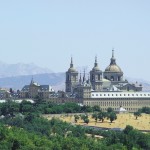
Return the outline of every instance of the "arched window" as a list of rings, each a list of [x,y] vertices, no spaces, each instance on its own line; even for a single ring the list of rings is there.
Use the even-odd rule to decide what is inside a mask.
[[[118,80],[119,82],[121,78],[119,77],[121,76],[118,76]]]

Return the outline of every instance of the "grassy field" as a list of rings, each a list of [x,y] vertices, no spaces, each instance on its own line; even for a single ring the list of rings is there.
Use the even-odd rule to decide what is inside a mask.
[[[150,130],[150,115],[148,114],[141,114],[143,115],[136,120],[134,115],[132,114],[118,114],[117,116],[117,120],[113,121],[113,123],[110,123],[110,121],[106,119],[105,119],[103,123],[101,121],[95,122],[95,120],[90,116],[89,115],[89,120],[90,120],[88,124],[90,126],[104,127],[109,128],[124,128],[127,126],[125,125],[130,125],[139,130]],[[44,115],[45,118],[50,119],[53,117],[55,117],[67,122],[69,122],[75,124],[81,125],[85,125],[85,123],[80,118],[76,124],[74,120],[74,115],[64,116],[66,115]]]

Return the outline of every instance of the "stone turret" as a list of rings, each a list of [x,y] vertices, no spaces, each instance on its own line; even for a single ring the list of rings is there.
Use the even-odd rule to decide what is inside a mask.
[[[74,88],[78,83],[78,71],[76,71],[76,69],[74,67],[73,60],[71,56],[71,60],[70,67],[66,73],[66,92],[70,92],[69,93],[71,92],[72,93]]]
[[[95,57],[95,61],[93,69],[90,71],[90,80],[92,87],[93,90],[97,91],[101,91],[102,89],[102,72],[99,67],[98,65],[97,58],[98,57]]]

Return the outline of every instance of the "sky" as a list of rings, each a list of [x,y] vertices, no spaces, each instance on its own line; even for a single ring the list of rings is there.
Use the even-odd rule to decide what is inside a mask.
[[[1,0],[0,4],[0,61],[10,64],[20,63],[34,63],[42,67],[49,68],[55,72],[63,72],[67,70],[70,64],[70,57],[73,56],[74,67],[87,66],[90,70],[93,66],[95,57],[97,55],[100,69],[104,71],[107,66],[109,65],[111,56],[112,49],[114,47],[117,63],[123,71],[125,76],[144,79],[150,81],[150,24],[150,0],[80,0],[7,0],[3,1]]]

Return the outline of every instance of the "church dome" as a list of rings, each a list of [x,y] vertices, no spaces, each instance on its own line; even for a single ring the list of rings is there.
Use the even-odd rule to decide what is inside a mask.
[[[122,72],[121,68],[117,65],[116,65],[112,64],[114,65],[110,65],[104,70],[107,72]]]
[[[114,50],[112,50],[112,56],[110,64],[105,70],[105,72],[113,72],[122,73],[122,71],[120,67],[116,64],[116,60],[114,56]]]
[[[95,67],[93,67],[92,71],[100,71],[99,67],[97,66]]]
[[[76,72],[76,69],[72,67],[71,67],[67,70],[70,72]]]

